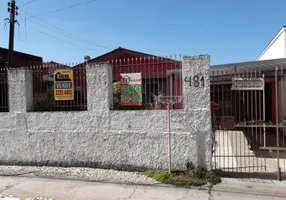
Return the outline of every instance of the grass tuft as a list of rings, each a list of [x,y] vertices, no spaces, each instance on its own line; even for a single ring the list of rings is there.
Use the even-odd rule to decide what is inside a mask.
[[[195,167],[191,164],[187,164],[187,170],[180,170],[172,169],[171,174],[166,170],[149,170],[145,172],[143,172],[143,174],[149,177],[153,178],[158,181],[165,184],[169,184],[177,186],[200,186],[205,185],[209,182],[212,186],[213,185],[219,184],[221,182],[221,178],[217,176],[215,172],[213,171],[209,171],[205,168]]]

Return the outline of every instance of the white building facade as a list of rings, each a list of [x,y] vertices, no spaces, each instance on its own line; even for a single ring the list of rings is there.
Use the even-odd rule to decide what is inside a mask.
[[[258,61],[265,60],[278,59],[282,58],[286,58],[286,26],[283,26],[277,34],[266,47],[258,57],[256,60]]]

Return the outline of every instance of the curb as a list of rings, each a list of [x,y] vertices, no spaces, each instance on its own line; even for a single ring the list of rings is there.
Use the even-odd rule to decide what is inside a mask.
[[[276,190],[270,190],[266,191],[262,189],[253,189],[255,188],[249,189],[244,189],[232,187],[225,187],[223,188],[214,188],[213,191],[224,192],[240,193],[249,194],[256,194],[268,196],[273,196],[273,195],[281,197],[286,197],[286,193],[280,192]]]
[[[237,187],[233,186],[219,185],[215,185],[211,190],[211,191],[222,192],[239,193],[256,195],[259,194],[259,195],[272,196],[285,197],[286,199],[286,192],[281,192],[286,190],[284,189],[286,188],[277,187],[280,189],[274,189],[276,188],[271,189],[267,188],[256,188],[254,187],[250,188],[238,186]],[[203,186],[197,189],[209,190],[209,187],[207,186]]]
[[[230,186],[224,183],[221,183],[221,184],[213,186],[211,189],[211,191],[216,192],[220,192],[237,193],[255,195],[260,195],[271,196],[284,197],[286,198],[286,187],[284,187],[278,186],[274,184],[270,187],[277,187],[275,188],[257,187],[249,185],[244,185],[232,184],[232,186]],[[211,186],[203,186],[197,187],[193,186],[187,187],[181,187],[170,185],[158,183],[154,184],[148,184],[130,183],[117,180],[100,181],[92,180],[88,180],[80,179],[76,177],[49,177],[38,175],[32,173],[30,174],[6,175],[7,176],[13,177],[32,178],[39,178],[48,179],[63,180],[91,182],[97,183],[110,184],[115,184],[126,185],[151,187],[180,188],[184,188],[194,190],[201,190],[210,191],[210,187]],[[2,175],[0,175],[4,177],[6,176]]]

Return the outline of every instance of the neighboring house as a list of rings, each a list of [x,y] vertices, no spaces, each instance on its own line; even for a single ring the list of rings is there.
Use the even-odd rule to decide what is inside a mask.
[[[50,62],[44,62],[40,64],[36,65],[26,66],[31,69],[32,69],[33,73],[33,77],[34,87],[33,85],[34,92],[42,92],[40,93],[46,92],[46,89],[53,86],[52,84],[54,77],[53,75],[55,67],[56,68],[61,68],[61,69],[65,68],[69,68],[68,66],[63,64],[52,61],[48,61]]]
[[[280,30],[270,42],[258,57],[256,60],[259,61],[264,60],[277,59],[282,58],[286,58],[286,26],[283,26]]]
[[[13,66],[11,67],[25,67],[33,65],[41,65],[43,61],[42,57],[37,56],[20,52],[14,51],[13,58]],[[0,63],[7,63],[8,59],[8,49],[0,47]]]
[[[282,93],[286,94],[286,87],[283,87],[283,79],[285,83],[286,77],[285,73],[286,67],[286,26],[283,26],[276,36],[272,40],[258,57],[256,61],[215,65],[211,65],[211,69],[216,70],[235,73],[242,70],[250,72],[259,71],[265,75],[265,89],[266,121],[270,121],[275,122],[277,114],[276,109],[276,95],[278,95],[279,99],[279,119],[280,119],[286,116],[286,108],[285,103],[283,106],[283,102],[286,102],[286,95],[281,95]],[[284,77],[280,76],[281,72],[279,69],[278,94],[276,94],[275,88],[275,68],[277,67],[280,69],[282,66],[284,69]],[[231,84],[232,84],[230,75],[229,78],[224,78],[224,80],[217,83],[214,82],[215,77],[211,77],[211,85],[215,84],[224,85],[225,88],[230,88]],[[234,102],[230,102],[232,106],[224,110],[226,112],[230,115],[238,115],[239,112],[237,107],[234,106],[235,104]],[[211,99],[219,104],[220,104],[222,100],[222,96],[216,95],[216,97],[221,99]],[[240,117],[236,116],[234,117],[237,119]],[[232,101],[235,101],[234,97]],[[227,99],[224,100],[227,101]],[[222,111],[219,112],[222,113]]]
[[[161,93],[166,96],[181,96],[182,92],[181,87],[182,87],[181,80],[181,61],[174,59],[162,57],[144,53],[123,48],[120,47],[110,52],[94,58],[87,61],[74,67],[74,69],[79,69],[85,66],[86,62],[90,64],[100,62],[109,62],[112,64],[113,78],[113,82],[120,81],[120,73],[141,73],[142,77],[142,88],[145,95],[146,101],[151,105],[153,102],[153,95],[158,95]],[[178,108],[182,108],[181,104],[178,104],[174,107]],[[76,74],[76,70],[74,73]]]
[[[216,77],[220,76],[211,76],[211,85],[221,86],[223,86],[225,92],[230,90],[232,83],[231,78],[233,74],[243,71],[248,72],[248,76],[252,70],[253,73],[255,71],[260,72],[265,75],[264,81],[265,83],[265,106],[266,121],[270,121],[275,122],[277,113],[276,112],[276,101],[275,80],[275,67],[282,67],[286,70],[286,58],[281,59],[277,59],[258,61],[243,62],[239,63],[235,63],[216,65],[211,65],[211,70],[218,71],[221,73],[228,73],[228,76],[223,77],[223,80],[215,81]],[[220,107],[220,114],[225,113],[232,116],[235,116],[235,119],[241,118],[243,117],[237,105],[238,96],[228,97],[224,96],[222,92],[218,92],[213,95],[212,93],[212,100],[220,105],[224,105],[229,104],[229,106],[224,108]],[[279,95],[279,118],[286,116],[286,106],[282,103],[286,101],[286,96]],[[278,93],[281,93],[283,87],[280,79],[278,85],[279,90]],[[286,94],[286,86],[283,91]],[[246,97],[245,97],[244,101],[247,102]],[[255,97],[253,97],[253,101],[255,101]],[[253,108],[248,107],[252,110]],[[281,73],[279,69],[279,74]],[[256,103],[259,105],[259,102]],[[238,92],[235,94],[239,94]]]
[[[50,62],[45,62],[41,65],[37,67],[39,68],[40,67],[47,69],[47,68],[52,70],[48,70],[46,74],[43,74],[43,80],[46,81],[53,81],[54,77],[53,76],[53,69],[56,68],[61,68],[61,69],[65,68],[69,68],[70,67],[64,64],[59,63],[52,61],[48,61]]]

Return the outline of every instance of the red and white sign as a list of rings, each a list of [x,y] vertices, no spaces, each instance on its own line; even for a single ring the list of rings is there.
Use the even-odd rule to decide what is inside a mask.
[[[141,106],[142,104],[142,82],[141,73],[132,73],[128,74],[120,74],[120,105],[123,106]]]

